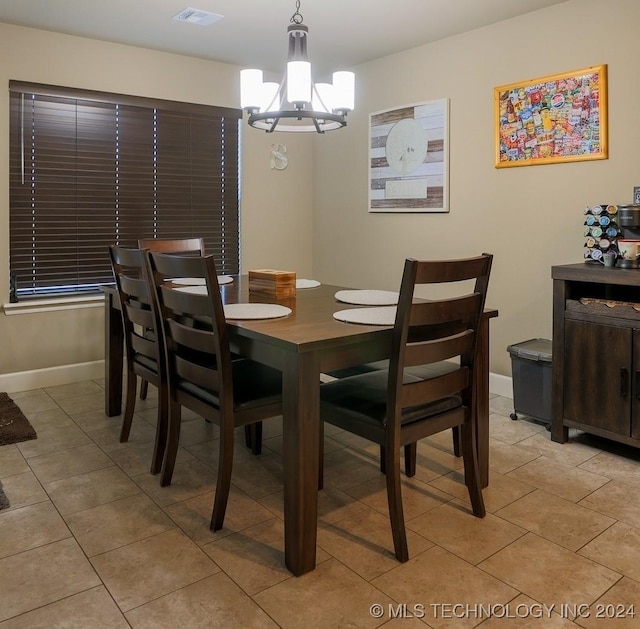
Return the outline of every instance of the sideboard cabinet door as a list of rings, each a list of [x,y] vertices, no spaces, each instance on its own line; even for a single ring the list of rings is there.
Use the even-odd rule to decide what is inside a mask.
[[[631,329],[571,320],[566,320],[565,325],[564,387],[564,418],[624,436],[631,436],[631,413],[635,373],[632,362],[632,336],[637,336],[638,332]]]

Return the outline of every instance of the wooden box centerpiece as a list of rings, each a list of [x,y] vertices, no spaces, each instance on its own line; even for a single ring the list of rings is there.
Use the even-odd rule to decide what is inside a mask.
[[[255,270],[249,270],[248,276],[249,280],[249,292],[253,295],[261,295],[273,298],[284,298],[295,297],[296,293],[296,273],[287,271],[268,269],[259,269]]]

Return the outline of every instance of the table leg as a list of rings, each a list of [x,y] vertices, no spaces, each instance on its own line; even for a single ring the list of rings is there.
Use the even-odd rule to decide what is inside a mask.
[[[296,577],[315,569],[316,559],[319,446],[319,359],[313,354],[297,354],[292,352],[285,357],[283,369],[283,461],[285,537],[285,565]]]
[[[483,317],[480,323],[477,360],[475,371],[477,398],[477,438],[479,473],[482,487],[488,486],[489,482],[489,318]]]
[[[105,297],[105,412],[107,416],[115,416],[121,414],[122,402],[123,354],[124,335],[121,314],[115,302],[118,298],[115,293],[106,292]]]

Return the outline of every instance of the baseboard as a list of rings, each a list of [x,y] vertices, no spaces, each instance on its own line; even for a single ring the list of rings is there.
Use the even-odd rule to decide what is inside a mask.
[[[513,398],[512,378],[510,377],[489,372],[489,390],[491,394],[499,395],[504,397]]]
[[[0,374],[0,390],[9,393],[20,392],[90,380],[104,379],[104,360],[77,364],[65,365],[54,367],[28,371],[5,374]]]
[[[25,391],[42,388],[104,378],[104,360],[68,365],[29,371],[4,374],[0,374],[0,390],[8,393]],[[489,372],[489,392],[493,394],[513,398],[512,378]]]

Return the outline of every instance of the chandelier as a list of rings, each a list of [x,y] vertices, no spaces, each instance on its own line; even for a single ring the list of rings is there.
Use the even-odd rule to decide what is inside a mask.
[[[241,71],[241,107],[249,114],[248,125],[270,133],[276,131],[321,133],[346,126],[346,114],[354,108],[355,73],[343,71],[333,72],[333,83],[313,83],[311,67],[307,54],[308,27],[302,24],[303,18],[299,11],[301,0],[296,0],[296,10],[290,19],[291,23],[287,30],[289,42],[287,66],[281,83],[263,82],[263,71],[258,69],[246,69]]]

